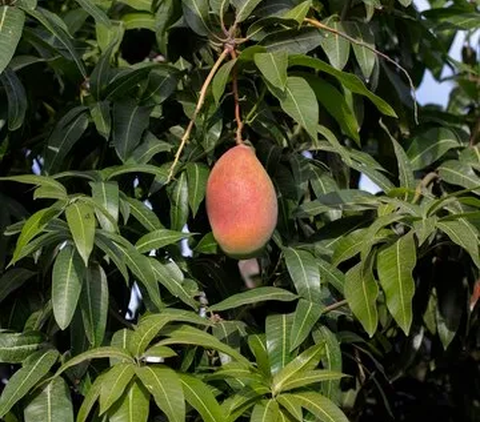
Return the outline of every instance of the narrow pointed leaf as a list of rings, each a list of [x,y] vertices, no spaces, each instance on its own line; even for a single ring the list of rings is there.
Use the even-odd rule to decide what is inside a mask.
[[[322,422],[348,422],[347,418],[341,410],[331,401],[320,394],[315,392],[298,392],[293,394],[285,394],[284,396],[290,397],[294,400],[301,403],[301,406],[313,414]]]
[[[292,354],[290,352],[290,333],[293,320],[292,315],[269,315],[266,320],[266,336],[267,348],[270,364],[272,374],[274,375],[287,365],[293,358]]]
[[[187,23],[193,31],[202,36],[206,36],[210,32],[209,19],[208,20],[209,7],[208,0],[182,0],[183,12],[184,17]]]
[[[222,97],[225,91],[226,86],[231,72],[236,63],[236,60],[230,60],[222,65],[215,75],[212,84],[212,91],[216,104],[219,104]]]
[[[315,303],[320,303],[320,276],[318,266],[313,256],[310,252],[293,248],[289,248],[284,251],[286,265],[291,278],[299,295],[308,301]]]
[[[147,422],[149,414],[149,406],[150,396],[148,392],[138,379],[137,379],[131,383],[122,397],[112,408],[108,413],[109,417],[109,422]]]
[[[283,91],[285,88],[287,81],[288,55],[286,51],[279,50],[279,51],[267,53],[258,53],[254,55],[254,62],[261,72],[262,74],[269,83]]]
[[[231,0],[231,2],[235,7],[236,11],[235,20],[237,22],[241,22],[248,18],[254,10],[261,2],[261,0]]]
[[[138,240],[135,246],[140,253],[144,253],[149,251],[154,250],[160,249],[171,244],[178,243],[182,239],[187,238],[193,235],[190,233],[186,233],[174,231],[173,230],[161,229],[149,233]]]
[[[90,185],[92,189],[92,196],[95,202],[97,203],[106,210],[115,222],[118,222],[119,212],[119,192],[118,183],[114,182],[92,182]],[[114,223],[101,212],[96,209],[95,212],[97,218],[102,228],[105,230],[114,232],[116,229]]]
[[[188,183],[188,199],[191,210],[194,217],[195,217],[200,205],[204,199],[205,196],[207,180],[209,175],[209,170],[206,166],[196,163],[188,163],[186,167]]]
[[[478,243],[478,232],[475,227],[471,225],[464,219],[460,219],[456,221],[442,221],[437,223],[437,227],[442,231],[455,243],[461,247],[471,256],[472,260],[477,267],[480,268],[480,259]]]
[[[0,75],[0,81],[4,86],[8,102],[8,128],[10,131],[14,131],[20,128],[23,123],[28,104],[25,89],[22,83],[14,71],[7,67]]]
[[[320,369],[320,370],[305,371],[298,374],[294,379],[290,379],[282,385],[282,392],[306,387],[312,384],[323,383],[327,381],[335,380],[339,380],[345,376],[340,373]]]
[[[88,261],[93,248],[95,237],[95,226],[96,222],[93,209],[88,203],[78,201],[68,206],[65,212],[68,225],[75,243],[78,252],[82,258],[86,266],[88,266]]]
[[[110,28],[110,21],[108,17],[105,13],[101,8],[97,6],[93,0],[76,0],[83,9],[90,15],[94,18],[97,23],[102,24]]]
[[[40,348],[45,340],[45,337],[39,332],[32,331],[20,333],[0,332],[0,362],[5,363],[21,363],[29,356]]]
[[[135,374],[135,366],[131,363],[119,363],[111,368],[103,377],[102,385],[99,398],[100,408],[100,414],[102,414],[110,408],[122,395],[125,389]]]
[[[18,8],[4,5],[5,6],[0,6],[0,75],[3,72],[11,60],[22,35],[23,28],[25,20],[25,15],[23,11]]]
[[[327,56],[332,66],[340,70],[344,68],[349,58],[350,46],[350,42],[340,35],[333,33],[327,33],[322,41],[321,45]],[[345,33],[342,23],[327,21],[326,24],[338,32]]]
[[[302,299],[300,299],[295,310],[290,339],[290,351],[292,351],[302,344],[303,342],[308,336],[321,315],[324,307],[319,303],[315,303]]]
[[[274,422],[278,422],[279,414],[280,410],[277,401],[274,399],[270,399],[268,400],[264,400],[260,401],[254,406],[250,420],[252,422],[264,422],[268,421]]]
[[[13,268],[6,271],[0,278],[0,303],[11,293],[23,285],[28,279],[32,277],[35,273],[31,271],[24,268]]]

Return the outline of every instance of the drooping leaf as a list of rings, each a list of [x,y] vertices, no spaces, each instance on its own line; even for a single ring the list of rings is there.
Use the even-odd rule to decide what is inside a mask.
[[[258,401],[253,408],[252,413],[250,420],[252,422],[277,421],[278,421],[280,411],[279,406],[276,400],[274,398],[267,400]]]
[[[21,363],[29,356],[40,348],[46,339],[40,332],[31,331],[20,333],[0,332],[0,362],[5,363]]]
[[[90,114],[98,133],[102,136],[108,141],[110,137],[112,127],[111,106],[110,101],[99,101],[90,106]]]
[[[284,252],[286,265],[291,278],[299,295],[308,301],[314,303],[320,303],[320,276],[318,267],[313,256],[310,252],[292,248],[287,248]]]
[[[90,185],[92,189],[92,196],[95,202],[105,209],[110,215],[114,222],[118,222],[119,210],[119,190],[117,182],[91,182]],[[95,214],[102,228],[105,230],[114,232],[116,229],[115,224],[101,212],[96,209]]]
[[[343,25],[350,36],[365,45],[368,45],[371,49],[369,49],[364,46],[358,44],[352,43],[352,48],[356,59],[359,65],[363,75],[366,79],[368,81],[372,74],[376,61],[376,54],[372,50],[375,46],[375,40],[374,35],[368,25],[360,22],[352,21]]]
[[[182,0],[183,11],[184,17],[187,23],[194,32],[201,36],[206,36],[210,32],[209,19],[208,15],[209,11],[209,7],[208,0]]]
[[[11,293],[22,286],[26,281],[32,277],[35,273],[31,271],[24,268],[12,268],[3,273],[0,279],[0,303]]]
[[[348,422],[348,420],[342,411],[332,402],[317,392],[300,392],[282,395],[301,403],[302,408],[303,407],[313,414],[323,422]]]
[[[93,249],[95,237],[95,228],[96,222],[93,209],[89,204],[82,201],[76,201],[67,207],[65,213],[68,225],[77,249],[86,266],[88,266],[89,257]]]
[[[204,199],[205,196],[207,180],[209,175],[209,171],[208,167],[197,163],[189,163],[186,165],[186,169],[188,181],[188,199],[192,213],[195,218],[200,205]]]
[[[181,231],[187,222],[188,217],[189,197],[189,189],[187,179],[187,172],[182,172],[177,180],[173,184],[171,187],[169,196],[171,205],[170,210],[171,228],[172,230]]]
[[[175,243],[184,238],[192,236],[192,234],[188,233],[178,232],[171,230],[161,229],[149,233],[138,240],[135,246],[139,252],[144,253],[149,251],[163,248],[168,245]]]
[[[288,53],[282,49],[275,52],[265,53],[258,53],[254,55],[254,62],[261,72],[262,74],[269,83],[283,91],[285,88],[287,81]]]
[[[144,227],[150,232],[163,229],[164,228],[160,221],[155,213],[142,202],[138,200],[133,198],[127,197],[126,199],[129,205],[131,213],[140,223]]]
[[[268,52],[285,51],[289,54],[305,54],[318,47],[321,43],[324,37],[316,28],[309,28],[303,27],[298,29],[289,29],[281,31],[277,31],[265,37],[260,44],[266,48]]]
[[[69,326],[75,312],[79,298],[81,293],[85,275],[85,267],[75,248],[70,245],[66,245],[59,253],[55,261],[52,278],[52,301],[55,320],[61,329],[64,330]]]
[[[416,264],[416,249],[412,231],[398,239],[395,243],[380,251],[377,258],[377,269],[380,283],[385,294],[387,307],[394,318],[404,332],[408,335],[413,319],[412,301],[415,289],[415,283],[412,276],[412,272]]]
[[[456,160],[450,160],[442,163],[438,170],[438,173],[441,179],[448,183],[468,189],[475,189],[476,192],[480,192],[480,179],[470,165],[461,162]]]
[[[104,374],[99,397],[100,409],[100,413],[102,414],[110,408],[122,395],[125,389],[135,374],[135,366],[130,363],[119,363],[111,368]]]
[[[274,375],[287,365],[293,358],[293,356],[290,352],[290,333],[293,320],[292,315],[282,314],[284,315],[275,314],[267,316],[266,321],[266,340],[267,348],[272,375]]]
[[[216,73],[212,82],[212,92],[216,103],[219,104],[222,97],[224,93],[228,79],[232,70],[236,63],[236,60],[229,60],[227,63],[223,64],[220,68]]]
[[[456,221],[439,221],[436,226],[442,231],[455,243],[464,249],[471,257],[474,264],[480,269],[480,258],[478,244],[478,232],[475,227],[469,224],[465,219],[461,218]]]
[[[302,299],[300,299],[295,310],[290,339],[290,351],[292,351],[302,344],[303,342],[308,336],[313,327],[321,316],[324,307],[319,303],[315,303]]]
[[[25,15],[23,11],[18,8],[6,5],[2,5],[0,8],[0,73],[1,75],[10,62],[14,54],[21,37],[25,20]]]
[[[28,104],[25,89],[22,83],[14,71],[8,67],[1,73],[0,71],[0,81],[4,86],[8,101],[8,128],[10,131],[14,131],[20,128],[23,124]]]
[[[322,41],[321,45],[329,60],[331,65],[337,69],[342,70],[345,66],[348,60],[350,51],[350,42],[343,37],[335,33],[326,32]],[[345,30],[341,22],[327,21],[323,23],[334,29],[337,32],[345,33]]]
[[[147,422],[149,414],[149,400],[150,398],[147,390],[143,386],[140,381],[137,379],[131,382],[124,394],[116,403],[108,413],[110,422]]]
[[[110,27],[110,21],[108,17],[105,13],[101,8],[97,6],[93,0],[76,0],[83,9],[90,15],[95,19],[95,21],[108,27]]]

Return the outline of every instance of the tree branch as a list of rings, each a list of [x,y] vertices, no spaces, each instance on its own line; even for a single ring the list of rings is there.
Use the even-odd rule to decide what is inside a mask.
[[[237,126],[236,133],[236,141],[237,145],[241,145],[244,143],[242,137],[243,124],[241,116],[239,96],[238,85],[238,71],[235,63],[233,70],[233,90],[235,106],[235,117]],[[235,49],[232,49],[231,53],[230,53],[233,60],[236,60],[237,56]]]

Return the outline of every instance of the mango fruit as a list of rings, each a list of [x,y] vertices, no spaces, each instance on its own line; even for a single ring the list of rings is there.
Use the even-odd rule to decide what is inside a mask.
[[[232,148],[222,155],[213,168],[207,181],[206,196],[206,205],[207,213],[214,237],[222,250],[228,255],[234,258],[243,259],[253,257],[261,251],[272,235],[277,223],[278,210],[277,197],[272,181],[263,166],[257,158],[253,149],[245,145],[239,145]]]

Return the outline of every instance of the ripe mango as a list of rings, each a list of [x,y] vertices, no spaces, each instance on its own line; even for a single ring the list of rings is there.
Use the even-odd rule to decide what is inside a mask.
[[[278,209],[276,193],[272,182],[264,168],[257,158],[253,149],[244,145],[238,145],[221,156],[214,166],[207,181],[206,196],[206,206],[208,218],[215,238],[222,250],[228,255],[235,258],[242,259],[254,256],[259,253],[271,237],[277,223]]]

